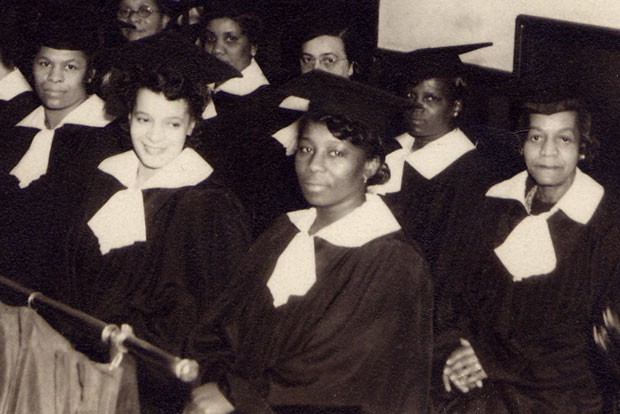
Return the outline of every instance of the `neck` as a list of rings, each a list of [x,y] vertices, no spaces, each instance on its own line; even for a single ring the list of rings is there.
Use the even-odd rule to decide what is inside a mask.
[[[536,198],[540,201],[544,203],[553,204],[557,203],[571,187],[574,180],[574,175],[567,184],[560,187],[556,186],[540,186],[539,184],[536,194]]]
[[[414,151],[422,148],[430,143],[439,139],[443,137],[454,129],[454,126],[444,132],[437,134],[430,135],[424,136],[416,136],[415,134],[409,133],[415,138],[412,150]]]
[[[345,204],[337,205],[339,206],[321,207],[316,207],[317,212],[317,216],[309,231],[311,235],[337,221],[348,214],[356,208],[360,206],[365,202],[366,198],[364,192],[358,197],[352,199]]]
[[[85,101],[88,97],[87,95],[83,100],[69,107],[61,109],[51,109],[46,107],[44,108],[45,116],[45,123],[47,128],[52,129],[56,128],[62,121],[65,117]]]
[[[140,161],[138,168],[136,180],[136,185],[139,189],[140,188],[144,185],[145,182],[155,174],[156,170],[147,167],[143,164]]]

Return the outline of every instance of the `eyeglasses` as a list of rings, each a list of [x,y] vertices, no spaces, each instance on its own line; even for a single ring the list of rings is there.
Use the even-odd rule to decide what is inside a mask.
[[[160,13],[153,10],[147,5],[143,5],[138,8],[138,10],[134,10],[130,8],[121,8],[117,10],[117,18],[121,19],[126,20],[130,19],[135,12],[140,18],[145,19],[149,17],[154,13]]]
[[[318,59],[320,65],[326,69],[330,69],[334,68],[339,61],[348,60],[348,58],[339,58],[338,56],[331,54],[321,55]],[[301,64],[305,67],[314,67],[317,60],[314,56],[303,54],[300,59]]]

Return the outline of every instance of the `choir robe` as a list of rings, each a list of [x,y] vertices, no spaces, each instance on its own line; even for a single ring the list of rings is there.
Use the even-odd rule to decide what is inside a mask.
[[[39,129],[20,125],[5,130],[0,138],[0,193],[2,197],[0,225],[0,243],[2,250],[0,261],[1,269],[5,274],[30,287],[48,292],[55,276],[60,269],[61,248],[70,220],[82,198],[90,175],[102,159],[119,151],[120,143],[110,138],[104,131],[118,128],[117,123],[111,123],[104,112],[102,100],[93,95],[66,117],[68,121],[54,131],[47,172],[24,188],[20,188],[18,179],[10,173],[28,150]],[[26,119],[41,113],[44,108],[38,107]]]
[[[94,316],[113,323],[130,323],[137,335],[174,353],[180,353],[181,344],[199,312],[215,302],[238,262],[247,250],[249,231],[245,214],[238,200],[214,174],[196,185],[187,185],[176,188],[150,188],[142,190],[147,240],[115,248],[104,254],[100,250],[100,241],[87,224],[114,194],[127,188],[113,176],[98,170],[89,185],[89,189],[77,218],[69,234],[66,255],[66,279],[59,296],[68,303]]]
[[[436,146],[449,138],[457,140],[462,149],[456,150],[437,162],[437,156],[433,153],[417,158],[420,165],[430,169],[431,173],[418,171],[410,162],[402,161],[400,185],[390,189],[394,176],[383,186],[371,187],[371,191],[386,195],[385,199],[404,229],[406,235],[417,242],[431,267],[439,289],[444,282],[439,269],[441,256],[447,255],[452,247],[451,243],[460,230],[465,220],[471,212],[476,210],[490,184],[498,180],[498,173],[491,162],[478,152],[470,141],[460,130],[456,130],[426,146]],[[424,147],[415,152],[427,152],[431,148]],[[390,167],[391,171],[398,174],[399,168]],[[447,153],[451,148],[443,148]],[[388,153],[388,166],[391,157]]]
[[[198,133],[201,138],[201,146],[196,148],[210,164],[225,177],[233,191],[238,195],[251,217],[254,237],[260,235],[281,214],[307,206],[298,185],[294,167],[294,157],[287,153],[285,147],[272,136],[279,129],[292,123],[300,117],[299,112],[279,109],[278,105],[282,97],[270,87],[263,86],[247,96],[236,96],[222,91],[215,93],[213,97],[218,115],[202,121]],[[221,110],[222,101],[226,101],[226,110]]]
[[[7,128],[11,128],[40,105],[40,102],[36,93],[30,91],[26,91],[9,100],[5,101],[0,100],[0,131],[3,131]]]
[[[453,282],[452,304],[456,312],[448,313],[451,319],[437,318],[442,323],[451,324],[453,330],[443,329],[444,337],[437,342],[436,357],[444,363],[447,357],[459,344],[458,337],[469,339],[488,377],[481,388],[459,396],[449,412],[468,413],[488,412],[501,413],[601,413],[605,402],[604,385],[600,383],[605,371],[592,341],[592,325],[601,321],[608,293],[617,288],[620,277],[620,227],[618,223],[618,201],[606,194],[597,206],[589,190],[572,197],[581,200],[567,211],[560,209],[547,220],[557,263],[554,270],[546,274],[539,274],[516,281],[493,250],[503,244],[511,232],[528,215],[523,203],[514,199],[489,196],[474,216],[460,243],[461,251],[451,268],[460,275]],[[570,218],[585,210],[584,205],[596,209],[585,225]]]
[[[65,280],[60,283],[57,298],[106,322],[117,324],[127,323],[132,326],[136,335],[176,355],[181,355],[184,343],[199,314],[209,309],[217,300],[237,264],[248,249],[250,231],[245,214],[239,201],[214,173],[196,184],[173,183],[168,187],[145,188],[141,190],[145,229],[145,240],[116,246],[104,254],[101,249],[104,244],[91,228],[92,221],[113,196],[127,188],[115,176],[98,170],[89,185],[89,190],[68,237],[66,252]],[[181,411],[189,390],[171,375],[162,373],[162,369],[139,361],[139,374],[141,405],[145,413],[169,413]],[[96,359],[106,359],[106,350],[92,345],[93,338],[86,332],[77,332],[62,322],[56,326],[70,338],[77,348]],[[176,176],[178,172],[169,168],[180,156],[157,173],[165,178]],[[177,164],[183,172],[195,172],[194,163]],[[129,157],[134,151],[130,151],[104,161]],[[137,171],[137,158],[134,154],[135,162],[134,178]],[[181,154],[190,152],[188,147]]]
[[[40,103],[37,96],[32,90],[28,82],[19,69],[15,69],[10,73],[0,80],[0,130],[13,126],[36,108]]]
[[[427,265],[415,247],[407,243],[402,231],[398,230],[373,239],[357,247],[344,247],[330,243],[317,234],[314,239],[316,281],[305,295],[291,296],[286,304],[276,307],[268,283],[280,256],[300,230],[284,215],[254,244],[239,274],[240,278],[229,298],[231,304],[242,303],[227,316],[232,322],[225,328],[235,356],[228,365],[222,361],[222,349],[215,348],[211,329],[202,330],[203,337],[195,336],[194,353],[204,352],[199,360],[205,371],[204,381],[216,380],[214,373],[220,373],[219,384],[240,413],[266,413],[275,407],[306,407],[307,411],[289,412],[322,412],[319,407],[338,407],[370,413],[423,413],[427,410],[432,342],[432,291]],[[371,225],[382,220],[375,217],[374,223],[364,220],[357,223],[343,222],[337,231]]]

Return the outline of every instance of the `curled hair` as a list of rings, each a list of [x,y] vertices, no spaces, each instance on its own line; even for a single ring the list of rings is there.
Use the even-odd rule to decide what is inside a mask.
[[[158,67],[149,67],[153,62],[144,62],[139,69],[129,70],[113,69],[110,73],[110,77],[106,90],[106,110],[114,116],[127,116],[134,108],[139,90],[145,88],[157,93],[162,93],[168,100],[173,101],[183,99],[187,102],[190,115],[195,119],[199,120],[209,100],[209,93],[207,85],[202,82],[188,78],[184,71],[171,65],[166,65]]]
[[[529,131],[529,115],[534,114],[551,115],[557,113],[567,111],[574,111],[577,115],[577,126],[580,136],[580,154],[585,156],[586,159],[591,161],[595,156],[599,147],[599,142],[592,133],[591,128],[591,114],[585,105],[581,100],[573,98],[568,98],[546,103],[541,103],[525,102],[521,108],[521,115],[519,118],[519,129],[517,133],[520,145],[522,148]]]
[[[378,159],[380,166],[377,171],[373,176],[368,178],[367,185],[375,185],[382,184],[388,181],[390,177],[390,172],[389,168],[385,162],[385,152],[384,141],[380,134],[374,129],[360,123],[352,121],[346,116],[330,114],[311,105],[310,110],[300,119],[299,134],[299,139],[309,122],[321,123],[326,125],[331,134],[338,139],[347,141],[363,150],[367,160]]]

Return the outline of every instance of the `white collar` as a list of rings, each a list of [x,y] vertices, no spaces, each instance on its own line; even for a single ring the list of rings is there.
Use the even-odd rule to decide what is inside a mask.
[[[185,148],[177,157],[168,164],[160,169],[143,184],[139,189],[160,188],[178,188],[186,186],[196,185],[206,179],[214,170],[197,152],[190,148]],[[134,151],[132,150],[107,158],[100,163],[98,168],[117,179],[123,185],[128,188],[134,188],[136,183],[139,160]]]
[[[597,182],[577,168],[574,181],[570,188],[554,206],[555,210],[561,210],[571,219],[581,224],[587,224],[596,210],[604,194],[604,188]],[[509,179],[493,186],[485,193],[489,197],[518,200],[524,207],[526,206],[525,197],[526,181],[528,177],[528,172],[524,171]]]
[[[32,90],[31,86],[18,68],[15,69],[0,80],[0,100],[8,101],[12,99],[18,95],[22,93],[27,92]]]
[[[110,123],[112,118],[107,115],[104,108],[105,102],[96,95],[92,95],[83,102],[66,116],[54,129],[55,130],[67,124],[71,124],[94,127],[103,127]],[[45,122],[45,111],[43,106],[39,106],[32,112],[19,122],[16,126],[35,128],[41,130],[46,129]]]
[[[442,137],[427,144],[423,147],[407,155],[405,160],[423,176],[430,180],[440,173],[466,153],[475,149],[474,145],[460,129],[456,128]],[[413,140],[410,144],[413,145]]]
[[[146,220],[144,202],[141,190],[152,188],[177,188],[195,185],[205,180],[213,171],[209,164],[192,149],[186,147],[174,160],[159,170],[141,186],[137,188],[136,183],[139,160],[134,151],[129,151],[106,159],[99,165],[99,169],[111,175],[128,188],[117,191],[93,216],[87,224],[98,240],[101,254],[105,255],[113,249],[129,246],[137,242],[147,241]]]
[[[379,237],[400,230],[400,226],[381,198],[375,195],[367,194],[365,202],[348,214],[337,221],[322,229],[313,235],[309,235],[308,231],[316,219],[316,209],[312,208],[288,213],[288,217],[292,224],[296,226],[299,231],[291,240],[278,258],[267,284],[273,299],[273,306],[278,307],[286,304],[291,296],[304,296],[316,282],[316,262],[314,246],[314,237],[319,237],[335,245],[345,247],[359,247]]]
[[[366,194],[366,201],[361,205],[337,221],[323,228],[312,236],[324,239],[334,245],[345,247],[359,247],[377,238],[400,229],[401,227],[381,198],[373,194]],[[302,232],[307,233],[316,219],[316,208],[312,208],[288,213],[289,220]]]
[[[265,85],[269,85],[269,82],[263,73],[260,67],[254,59],[252,59],[250,65],[241,71],[242,77],[240,78],[231,78],[215,88],[214,92],[216,93],[220,91],[226,92],[235,95],[242,96],[250,94],[260,87]]]

